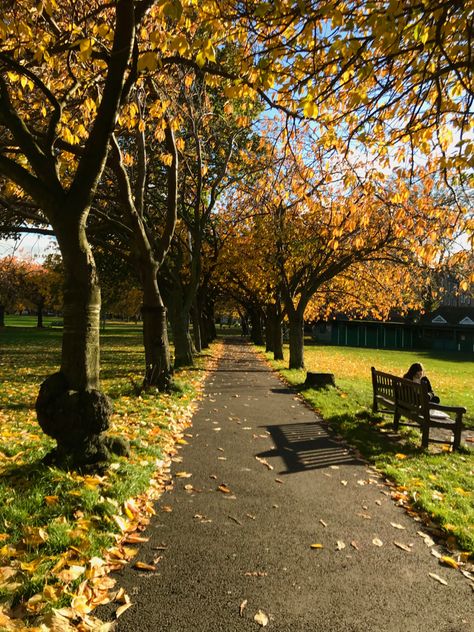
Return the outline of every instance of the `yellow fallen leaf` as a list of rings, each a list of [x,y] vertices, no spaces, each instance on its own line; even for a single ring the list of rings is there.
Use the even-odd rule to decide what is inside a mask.
[[[4,541],[10,537],[10,535],[5,533],[1,533],[3,534],[0,534],[0,542],[3,541]]]
[[[156,566],[148,564],[143,562],[138,561],[132,566],[135,568],[139,570],[156,571]]]
[[[357,550],[361,550],[360,549],[356,541],[354,540],[352,541],[350,542],[352,543],[350,543],[353,548]]]
[[[396,455],[395,453],[395,458],[402,460],[407,458],[407,455],[402,453],[397,453]]]
[[[380,547],[383,546],[383,542],[378,538],[374,538],[372,541],[372,543],[376,546]]]
[[[315,549],[320,549],[324,548],[322,544],[318,543],[315,543],[310,545],[310,548]]]
[[[242,618],[243,615],[243,612],[246,606],[247,606],[248,600],[246,599],[242,601],[239,607],[239,614]]]
[[[439,561],[453,568],[458,569],[459,565],[457,561],[452,558],[448,556],[441,556]]]
[[[115,614],[116,618],[119,618],[126,610],[130,608],[133,604],[130,602],[131,603],[126,603],[120,606],[119,607],[116,611]]]
[[[220,484],[217,489],[221,492],[226,494],[231,493],[231,492],[230,488],[226,485],[224,484]]]
[[[391,522],[391,526],[397,529],[401,530],[405,530],[407,528],[402,525],[397,523]]]
[[[346,548],[345,542],[338,540],[336,545],[336,549],[338,550],[342,550]]]
[[[254,619],[260,626],[264,627],[268,624],[269,620],[267,615],[261,610],[257,610],[259,611],[254,615]]]
[[[183,471],[179,472],[178,472],[174,475],[178,478],[190,478],[192,475],[193,474]]]
[[[84,615],[88,614],[92,611],[93,607],[89,603],[87,597],[84,595],[77,595],[79,596],[74,596],[71,602],[71,607],[73,611],[79,615]]]
[[[149,541],[149,537],[141,536],[135,533],[134,533],[127,535],[127,536],[124,540],[124,542],[132,544],[133,543],[144,543]]]
[[[39,546],[45,543],[48,539],[48,535],[45,529],[40,527],[24,527],[24,533],[23,542],[28,546]]]
[[[41,557],[36,557],[36,558],[28,562],[24,561],[20,563],[20,569],[29,573],[34,573],[37,569],[43,560],[42,561]]]

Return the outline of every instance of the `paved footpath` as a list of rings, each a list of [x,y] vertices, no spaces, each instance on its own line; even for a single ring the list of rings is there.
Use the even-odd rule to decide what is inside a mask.
[[[310,411],[255,354],[249,345],[235,340],[226,342],[223,356],[208,379],[203,400],[195,416],[188,444],[180,453],[184,460],[174,470],[192,473],[192,478],[175,478],[175,488],[160,499],[156,517],[147,531],[151,541],[141,546],[138,560],[149,563],[162,554],[157,573],[140,572],[130,567],[116,575],[135,603],[118,619],[118,632],[246,632],[260,629],[253,616],[260,610],[269,618],[266,630],[278,632],[474,632],[474,592],[460,572],[440,565],[420,534],[420,526],[392,501],[389,490],[364,462],[357,461],[343,444],[332,439],[314,412]],[[428,574],[436,574],[448,583],[444,586]],[[316,542],[324,548],[310,549]],[[398,547],[394,542],[408,547],[408,551]],[[110,614],[104,607],[99,615]]]

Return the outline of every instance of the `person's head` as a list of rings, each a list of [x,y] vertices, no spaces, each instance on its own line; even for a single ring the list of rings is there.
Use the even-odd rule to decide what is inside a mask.
[[[423,375],[424,370],[422,365],[420,364],[422,363],[413,363],[409,368],[407,372],[404,376],[405,379],[416,380],[420,380]]]

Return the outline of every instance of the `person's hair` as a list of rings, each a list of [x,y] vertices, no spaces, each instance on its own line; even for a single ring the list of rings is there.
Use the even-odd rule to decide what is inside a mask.
[[[407,372],[403,377],[406,379],[408,379],[412,380],[416,373],[423,371],[423,366],[419,363],[413,363],[409,368]]]

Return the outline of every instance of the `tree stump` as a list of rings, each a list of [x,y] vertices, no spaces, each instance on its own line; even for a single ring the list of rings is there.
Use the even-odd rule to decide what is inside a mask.
[[[325,373],[307,372],[306,379],[304,385],[307,388],[312,388],[319,389],[328,386],[336,387],[334,374],[330,373]]]

